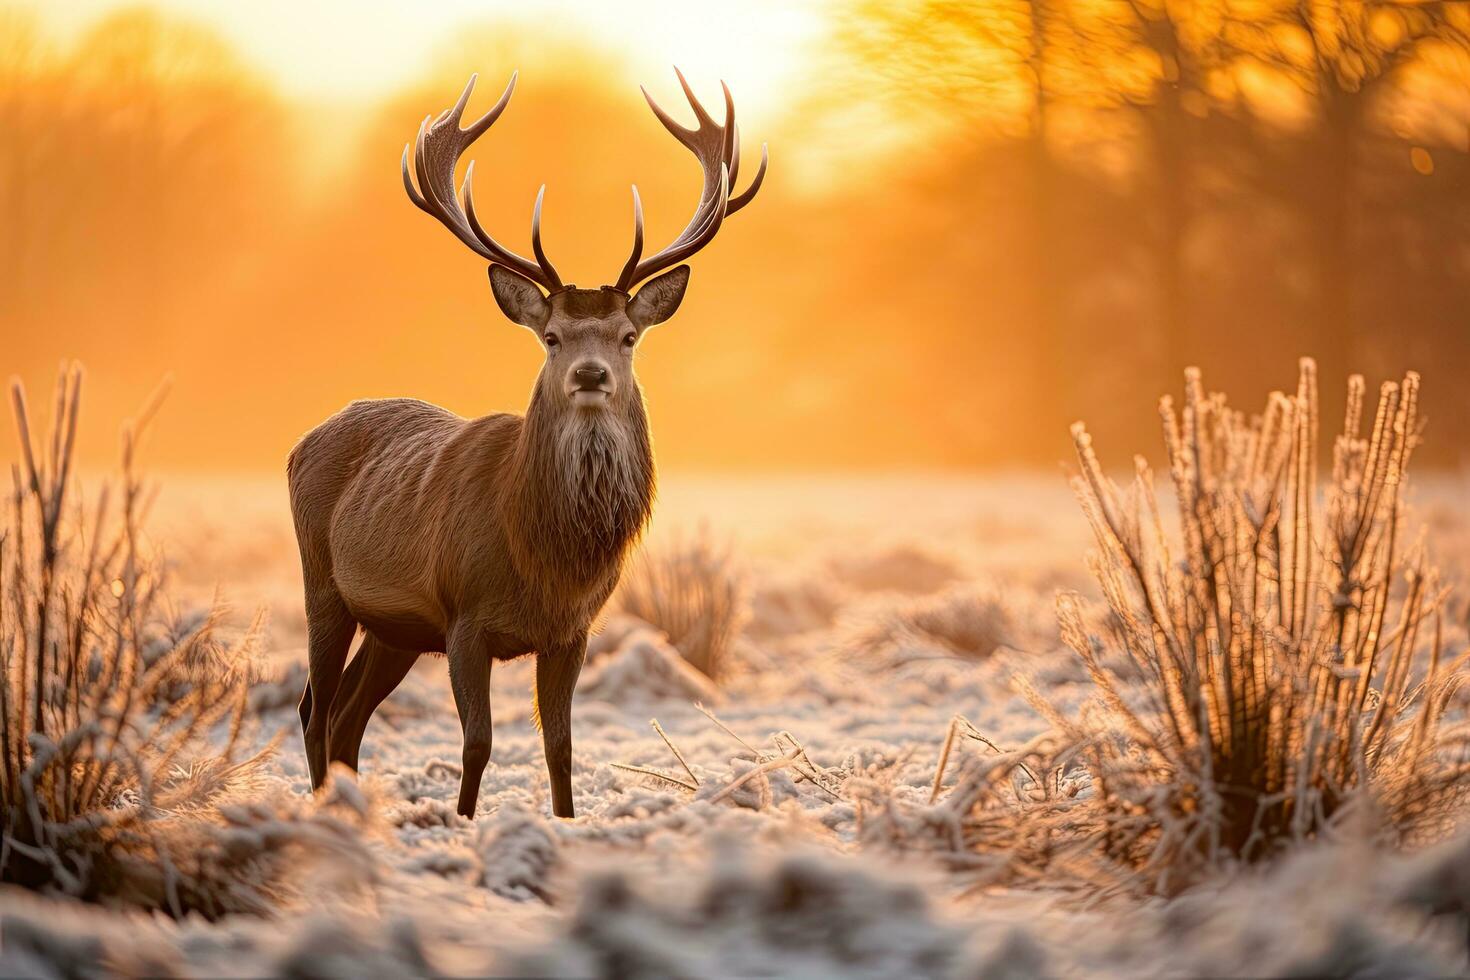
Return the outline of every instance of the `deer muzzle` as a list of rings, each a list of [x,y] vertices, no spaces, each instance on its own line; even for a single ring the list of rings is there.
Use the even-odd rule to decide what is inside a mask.
[[[570,396],[576,405],[597,405],[606,402],[611,396],[613,388],[608,368],[600,364],[592,363],[585,363],[575,368],[571,373],[571,385]]]

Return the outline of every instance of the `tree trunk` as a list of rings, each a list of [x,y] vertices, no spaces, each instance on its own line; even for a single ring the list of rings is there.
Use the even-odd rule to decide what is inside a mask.
[[[1187,116],[1179,102],[1179,91],[1175,85],[1160,85],[1160,97],[1154,108],[1153,148],[1157,198],[1157,228],[1154,235],[1154,263],[1159,315],[1159,360],[1166,383],[1174,384],[1195,355],[1190,342],[1192,327],[1188,305],[1186,248],[1192,178],[1187,149]]]
[[[1320,375],[1329,388],[1345,381],[1346,375],[1369,368],[1363,361],[1356,304],[1358,183],[1360,126],[1362,114],[1361,95],[1329,86],[1323,94],[1323,123],[1319,155],[1311,178],[1320,181],[1318,214],[1307,216],[1313,228],[1315,279],[1315,326],[1310,337],[1315,350],[1302,351],[1318,359]]]

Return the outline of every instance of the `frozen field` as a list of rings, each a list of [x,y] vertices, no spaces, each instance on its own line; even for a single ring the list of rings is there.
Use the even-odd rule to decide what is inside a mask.
[[[1424,854],[1389,858],[1352,842],[1312,847],[1266,874],[1247,874],[1168,903],[1078,893],[1043,879],[996,888],[986,867],[963,868],[934,851],[894,846],[893,823],[943,820],[928,802],[945,731],[958,713],[999,748],[1018,746],[1049,727],[1012,688],[1019,673],[1068,711],[1092,694],[1084,670],[1059,641],[1052,610],[1055,589],[1092,590],[1086,575],[1087,528],[1061,476],[664,479],[648,546],[656,549],[701,533],[731,548],[747,598],[745,623],[719,690],[689,671],[657,631],[613,614],[596,640],[573,707],[575,821],[551,819],[539,737],[531,724],[531,663],[497,664],[492,678],[495,739],[474,822],[455,816],[461,737],[441,658],[425,658],[374,718],[364,742],[360,785],[339,784],[338,805],[366,822],[375,880],[363,888],[327,859],[306,873],[303,895],[273,919],[173,922],[0,892],[0,974],[79,975],[99,960],[124,973],[394,975],[409,973],[649,976],[1434,975],[1466,973],[1465,920],[1454,901],[1470,878],[1466,844],[1453,840]],[[296,709],[304,661],[304,622],[283,481],[212,482],[165,478],[154,530],[171,557],[182,602],[209,603],[216,585],[240,622],[258,605],[270,611],[257,739],[285,736],[261,777],[261,794],[307,794]],[[1466,559],[1465,482],[1443,477],[1412,494],[1419,518],[1435,526],[1442,565],[1456,572]],[[800,747],[799,765],[745,778],[762,757],[786,757]],[[1450,643],[1464,649],[1464,605],[1454,604]],[[688,772],[649,723],[655,718],[688,765]],[[618,767],[657,769],[694,789]],[[988,751],[971,739],[958,752]]]

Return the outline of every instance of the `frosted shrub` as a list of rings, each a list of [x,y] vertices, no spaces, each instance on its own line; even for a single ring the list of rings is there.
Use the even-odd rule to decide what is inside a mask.
[[[1098,696],[1071,718],[1052,706],[1024,677],[1017,686],[1054,728],[1021,747],[996,746],[959,717],[951,727],[927,809],[900,808],[884,793],[863,832],[870,844],[931,847],[983,881],[1050,870],[1100,889],[1172,894],[1212,873],[1277,856],[1293,844],[1328,834],[1353,813],[1386,844],[1418,844],[1441,836],[1457,821],[1469,775],[1464,720],[1449,717],[1466,658],[1445,656],[1442,626],[1446,597],[1420,543],[1407,548],[1401,487],[1418,435],[1418,376],[1383,385],[1371,424],[1363,429],[1364,382],[1351,378],[1343,433],[1334,441],[1332,475],[1320,493],[1317,484],[1318,419],[1315,365],[1304,359],[1295,395],[1273,394],[1264,413],[1248,419],[1217,394],[1205,394],[1197,371],[1187,372],[1183,410],[1164,398],[1161,413],[1178,516],[1178,534],[1168,532],[1149,468],[1140,457],[1126,493],[1106,476],[1082,424],[1072,429],[1081,469],[1072,482],[1098,543],[1089,563],[1104,595],[1106,615],[1099,623],[1074,592],[1058,595],[1061,636],[1080,659]],[[953,787],[943,785],[952,744],[979,745],[955,770]],[[1127,682],[1108,664],[1129,664]]]
[[[1063,724],[1081,742],[1104,818],[1104,850],[1164,892],[1214,865],[1269,856],[1284,844],[1320,834],[1352,803],[1371,803],[1396,837],[1437,831],[1461,798],[1465,741],[1440,724],[1448,699],[1462,679],[1459,661],[1446,664],[1441,643],[1445,595],[1421,545],[1408,546],[1400,494],[1418,434],[1418,376],[1383,385],[1369,428],[1363,429],[1364,381],[1351,378],[1343,430],[1334,443],[1332,473],[1321,493],[1317,485],[1318,410],[1315,365],[1303,359],[1296,395],[1273,394],[1263,414],[1247,419],[1218,394],[1205,394],[1198,371],[1188,371],[1182,412],[1166,397],[1160,407],[1180,526],[1178,538],[1165,533],[1148,466],[1139,458],[1131,487],[1124,493],[1105,476],[1085,427],[1072,429],[1082,470],[1073,484],[1099,545],[1091,563],[1111,614],[1106,638],[1088,634],[1076,595],[1058,598],[1062,637],[1084,662],[1106,707],[1105,721]],[[1123,687],[1098,659],[1119,649],[1135,663],[1143,678],[1140,691]]]
[[[13,507],[0,535],[0,805],[4,831],[0,880],[87,899],[121,902],[181,914],[192,911],[211,917],[233,911],[267,912],[279,895],[285,870],[300,861],[300,845],[326,844],[339,854],[358,853],[358,843],[343,821],[326,813],[233,802],[232,792],[251,783],[261,756],[239,759],[250,682],[243,660],[253,632],[231,649],[216,641],[213,613],[187,626],[168,625],[161,616],[163,573],[144,549],[141,527],[148,497],[133,467],[136,436],[152,411],[124,432],[122,472],[116,507],[106,486],[89,508],[72,502],[74,445],[82,372],[72,367],[61,376],[50,437],[39,444],[32,436],[26,399],[18,382],[11,389],[23,461],[13,468]]]

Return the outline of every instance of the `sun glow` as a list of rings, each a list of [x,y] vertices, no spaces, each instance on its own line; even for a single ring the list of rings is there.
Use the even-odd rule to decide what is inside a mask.
[[[530,4],[508,0],[447,0],[410,4],[385,0],[253,0],[247,4],[201,0],[153,0],[155,9],[189,18],[219,31],[291,97],[337,102],[369,101],[385,97],[429,72],[444,51],[454,49],[461,31],[500,24],[524,32],[580,42],[613,55],[639,83],[662,85],[671,64],[678,64],[702,90],[724,79],[733,87],[750,119],[767,114],[803,66],[810,45],[822,32],[827,7],[824,0],[752,0],[735,6],[660,0],[606,3],[595,0],[541,0]],[[65,38],[76,37],[98,18],[132,5],[124,0],[71,0],[64,4],[34,3],[45,25]],[[519,67],[486,64],[481,69],[489,78]]]

